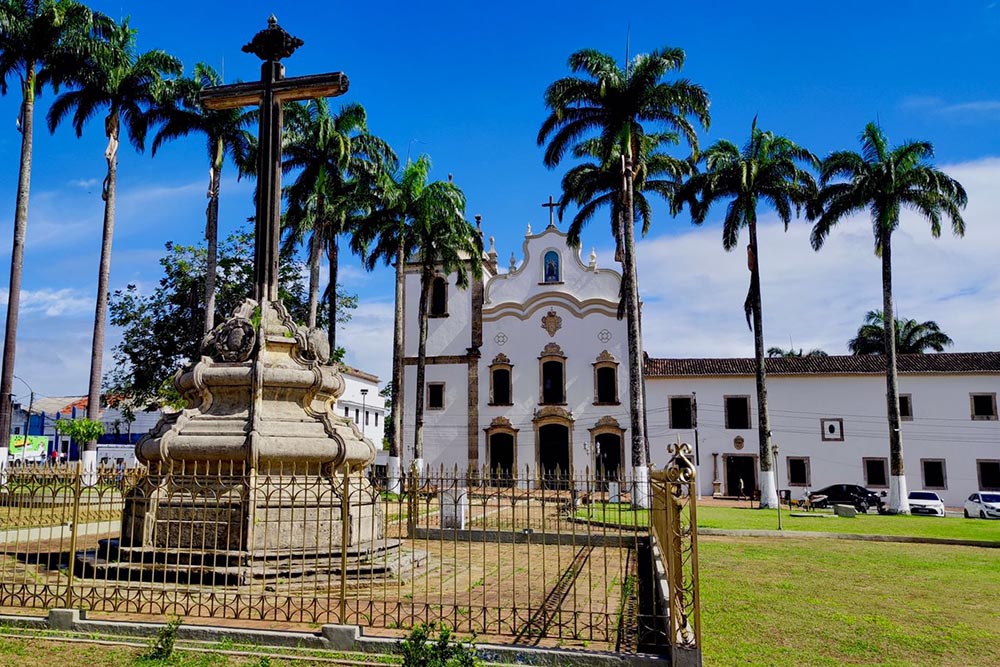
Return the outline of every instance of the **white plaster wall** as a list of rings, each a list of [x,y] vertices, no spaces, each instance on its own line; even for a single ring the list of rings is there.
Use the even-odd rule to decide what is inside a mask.
[[[441,410],[426,410],[427,393],[425,389],[424,432],[424,460],[428,470],[434,474],[443,465],[450,475],[455,465],[464,473],[467,467],[468,365],[463,364],[434,364],[426,366],[425,383],[445,382],[445,408]],[[405,410],[403,417],[403,466],[408,466],[413,459],[415,413],[416,365],[406,365],[404,378]]]
[[[805,376],[769,375],[768,391],[772,438],[779,447],[778,488],[788,488],[786,456],[809,456],[812,489],[835,483],[865,484],[862,458],[889,458],[888,429],[885,414],[885,380],[883,375]],[[976,459],[1000,459],[1000,421],[972,421],[969,393],[1000,393],[1000,375],[911,375],[899,375],[900,394],[911,394],[914,419],[902,422],[904,464],[909,490],[924,489],[921,458],[945,459],[947,490],[935,489],[948,505],[959,506],[978,486]],[[672,431],[669,427],[668,396],[696,393],[698,410],[699,487],[704,495],[712,492],[712,452],[719,453],[719,476],[725,490],[722,454],[754,454],[758,453],[756,392],[752,376],[720,378],[679,377],[647,379],[647,388],[652,460],[658,468],[666,463],[666,445],[676,439],[695,445],[694,431]],[[751,399],[751,429],[741,431],[724,429],[723,395],[750,395]],[[821,418],[843,419],[844,442],[822,440]],[[738,434],[746,440],[742,451],[736,450],[733,441]],[[793,498],[801,495],[801,488],[792,487]]]
[[[471,311],[472,285],[462,290],[455,285],[455,273],[446,277],[448,284],[447,291],[448,313],[447,317],[429,317],[428,322],[427,356],[456,355],[464,355],[471,344]],[[419,331],[418,321],[420,286],[420,273],[406,273],[405,278],[405,310],[404,317],[405,355],[414,357],[418,355]]]

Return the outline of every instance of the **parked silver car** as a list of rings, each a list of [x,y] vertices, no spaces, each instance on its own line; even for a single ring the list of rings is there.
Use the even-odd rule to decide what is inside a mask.
[[[967,518],[979,517],[985,519],[989,518],[996,519],[1000,519],[1000,493],[978,492],[970,495],[964,504],[964,516]]]

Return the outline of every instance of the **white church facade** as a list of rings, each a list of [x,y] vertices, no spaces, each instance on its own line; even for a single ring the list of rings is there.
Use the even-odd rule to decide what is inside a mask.
[[[507,269],[501,271],[493,245],[484,260],[484,278],[463,290],[455,288],[454,276],[436,276],[429,311],[425,396],[424,463],[430,469],[484,470],[493,476],[553,479],[590,470],[611,477],[628,474],[627,438],[628,416],[627,348],[625,323],[616,318],[621,274],[599,266],[593,253],[585,264],[578,250],[566,246],[566,235],[551,224],[541,232],[525,234],[520,262],[512,253]],[[403,466],[412,460],[418,324],[419,271],[412,266],[406,273]]]
[[[464,290],[456,288],[453,276],[436,275],[430,299],[425,388],[424,464],[429,470],[464,475],[469,468],[503,478],[516,472],[520,480],[550,479],[567,474],[631,478],[626,323],[617,318],[621,274],[566,246],[566,235],[551,223],[538,234],[527,229],[520,260],[512,253],[507,267],[500,269],[493,243],[484,258],[484,277]],[[777,486],[798,498],[804,490],[839,483],[866,485],[873,490],[888,490],[888,441],[882,356],[832,356],[768,359],[768,384],[772,437],[778,447]],[[904,460],[909,490],[933,490],[954,507],[975,491],[1000,490],[1000,423],[996,404],[1000,387],[1000,352],[900,355],[899,364]],[[667,465],[669,444],[684,441],[694,448],[701,494],[735,495],[741,478],[748,492],[759,486],[756,399],[752,359],[645,359],[646,416],[651,468]],[[402,466],[412,463],[418,324],[419,267],[411,265],[405,275],[405,365]],[[682,354],[683,340],[673,345]]]

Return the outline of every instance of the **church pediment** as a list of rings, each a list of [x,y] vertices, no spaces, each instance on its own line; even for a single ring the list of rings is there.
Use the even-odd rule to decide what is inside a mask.
[[[575,421],[572,413],[560,406],[543,406],[535,411],[533,421],[537,422],[548,419],[560,419],[568,421]]]

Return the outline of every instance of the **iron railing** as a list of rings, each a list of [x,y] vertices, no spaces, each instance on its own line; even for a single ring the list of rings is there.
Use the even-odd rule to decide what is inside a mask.
[[[420,623],[438,622],[488,641],[635,652],[642,644],[641,627],[666,627],[667,619],[690,619],[695,639],[699,636],[692,487],[669,472],[651,476],[653,511],[635,510],[629,505],[632,480],[609,481],[606,475],[553,476],[471,474],[453,470],[406,475],[400,495],[388,493],[355,472],[324,467],[256,470],[237,464],[186,463],[143,469],[100,469],[93,485],[77,465],[11,467],[0,491],[0,606],[36,609],[75,607],[110,614],[220,618],[290,623],[359,625],[392,634]],[[670,585],[681,585],[668,606],[639,604],[655,575],[658,559]],[[649,565],[638,554],[649,547],[651,522],[659,555],[678,547],[676,561],[656,556]],[[688,508],[686,523],[677,524],[668,507]],[[694,583],[676,572],[693,565]],[[669,635],[690,644],[690,636],[672,630]]]

